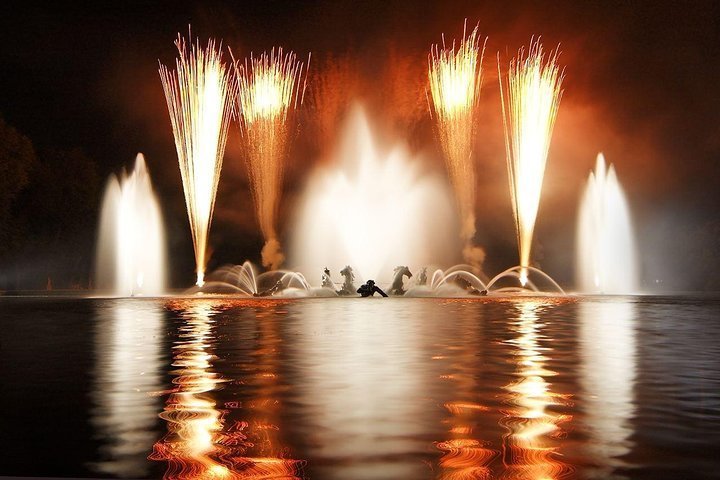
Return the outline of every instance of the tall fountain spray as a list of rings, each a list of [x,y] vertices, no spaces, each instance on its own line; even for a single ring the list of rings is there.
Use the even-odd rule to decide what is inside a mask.
[[[138,153],[133,171],[128,175],[124,173],[119,178],[112,174],[107,184],[101,209],[99,239],[97,250],[97,263],[96,282],[98,290],[119,296],[146,295],[158,295],[164,293],[166,272],[165,236],[159,203],[153,191],[150,178],[143,155]]]
[[[578,216],[576,258],[576,282],[579,290],[588,293],[626,294],[636,292],[638,288],[636,250],[629,208],[623,191],[618,181],[614,166],[606,167],[604,155],[600,153],[597,157],[595,171],[589,174],[587,185],[582,197]]]
[[[347,264],[352,267],[358,282],[370,279],[381,281],[389,280],[393,270],[399,263],[409,266],[411,271],[432,263],[453,262],[457,251],[456,220],[452,206],[452,198],[443,178],[437,175],[421,172],[420,159],[412,157],[404,147],[398,146],[384,154],[377,144],[364,110],[358,106],[350,111],[333,165],[316,171],[307,185],[296,222],[292,254],[293,266],[303,271],[312,284],[319,284],[325,266],[336,276]]]
[[[276,218],[280,200],[284,167],[293,112],[302,101],[305,88],[303,63],[298,61],[294,53],[283,54],[283,49],[279,48],[241,64],[235,60],[234,67],[238,80],[237,111],[243,142],[245,158],[258,220],[265,242],[262,252],[262,265],[277,270],[285,260],[276,230]]]
[[[545,168],[552,134],[562,94],[561,86],[564,76],[557,63],[559,53],[557,49],[546,57],[539,39],[531,42],[526,56],[524,49],[519,50],[518,57],[511,60],[505,89],[500,71],[500,60],[498,55],[498,68],[504,125],[507,164],[520,256],[520,281],[524,287],[527,279],[533,233],[539,205]]]
[[[236,92],[234,79],[223,62],[221,51],[211,39],[204,51],[200,46],[199,41],[188,48],[185,41],[179,36],[175,43],[180,56],[176,61],[176,73],[161,65],[159,71],[166,98],[173,130],[196,259],[197,286],[203,286],[207,259],[207,243],[226,143],[234,96]]]
[[[456,49],[454,41],[452,48],[445,48],[444,41],[442,50],[438,45],[433,46],[430,53],[428,74],[430,87],[431,111],[434,115],[436,129],[444,155],[448,172],[454,191],[461,218],[461,229],[460,236],[464,243],[463,252],[466,262],[480,268],[484,257],[484,251],[478,247],[473,246],[473,238],[476,232],[475,219],[475,169],[472,153],[472,149],[476,130],[478,103],[482,78],[482,61],[485,43],[479,39],[477,26],[469,35],[463,34],[463,39]]]

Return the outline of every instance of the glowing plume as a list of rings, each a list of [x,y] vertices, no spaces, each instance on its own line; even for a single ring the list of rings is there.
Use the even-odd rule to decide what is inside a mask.
[[[482,78],[482,61],[486,38],[481,46],[477,25],[469,36],[463,31],[463,38],[456,50],[455,42],[450,49],[445,47],[444,36],[442,49],[437,45],[432,46],[429,57],[430,109],[434,115],[438,134],[446,162],[449,176],[454,189],[462,223],[461,236],[465,244],[464,254],[467,260],[475,259],[474,263],[481,263],[482,255],[478,256],[478,249],[470,244],[475,233],[475,172],[472,154],[472,148],[475,132],[477,108]]]
[[[561,86],[564,76],[557,63],[559,53],[557,49],[546,57],[539,39],[531,42],[526,58],[524,49],[520,49],[517,57],[510,62],[506,86],[504,90],[498,55],[498,69],[502,104],[508,172],[516,225],[521,267],[529,266],[532,237],[538,209],[550,141],[562,93]],[[524,267],[521,274],[521,283],[525,286],[528,271]]]
[[[176,61],[177,72],[170,71],[161,64],[159,71],[167,102],[173,130],[196,259],[197,285],[201,286],[204,282],[208,238],[227,137],[227,133],[235,91],[234,80],[223,62],[220,48],[216,49],[214,40],[210,40],[205,50],[201,49],[199,41],[188,49],[186,42],[179,35],[176,44],[180,56]]]
[[[262,252],[262,264],[273,269],[279,268],[284,259],[278,238],[275,223],[281,194],[284,162],[288,144],[289,116],[302,101],[305,88],[304,75],[306,71],[303,63],[298,61],[294,53],[283,54],[282,47],[256,58],[252,57],[243,63],[233,62],[238,80],[238,92],[236,106],[244,146],[246,163],[249,174],[258,221],[266,243]]]

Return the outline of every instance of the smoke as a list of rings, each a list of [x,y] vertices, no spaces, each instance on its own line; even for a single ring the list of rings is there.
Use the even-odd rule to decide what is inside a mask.
[[[483,273],[483,265],[485,260],[486,254],[485,249],[479,246],[475,245],[468,241],[463,248],[463,258],[465,263],[469,264]]]
[[[277,238],[272,237],[267,240],[261,251],[262,261],[263,266],[271,270],[277,270],[283,263],[285,259],[280,242]]]

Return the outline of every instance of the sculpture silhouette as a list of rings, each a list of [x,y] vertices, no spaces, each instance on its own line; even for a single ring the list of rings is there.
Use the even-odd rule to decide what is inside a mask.
[[[282,281],[278,280],[275,285],[268,289],[261,292],[252,293],[254,297],[263,297],[270,296],[274,295],[283,289]]]
[[[334,291],[334,285],[331,278],[329,269],[326,267],[322,275],[322,287],[325,288],[333,289]]]
[[[356,291],[354,284],[354,276],[353,269],[348,265],[339,272],[344,278],[344,282],[341,289],[336,293],[339,295],[353,295]]]
[[[386,297],[388,296],[383,290],[376,286],[374,280],[369,280],[356,291],[363,297],[373,296],[375,293],[379,293],[381,296]]]
[[[423,286],[427,284],[427,267],[423,267],[418,275],[416,282],[417,286]]]
[[[393,282],[391,286],[390,293],[393,295],[403,295],[407,292],[404,288],[403,279],[404,275],[411,279],[412,274],[407,266],[399,266],[394,269],[394,277]]]

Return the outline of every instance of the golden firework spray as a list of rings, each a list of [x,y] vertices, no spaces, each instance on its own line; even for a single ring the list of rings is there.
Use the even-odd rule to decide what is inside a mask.
[[[243,63],[233,62],[238,82],[238,92],[236,104],[236,112],[240,125],[246,162],[259,224],[266,242],[262,254],[263,265],[275,269],[281,265],[284,259],[278,239],[275,224],[281,193],[291,114],[304,99],[306,66],[298,60],[293,51],[284,55],[282,47],[256,57],[252,56]]]
[[[534,226],[537,215],[545,168],[552,134],[562,94],[561,84],[565,76],[557,64],[559,49],[546,56],[539,39],[531,40],[527,55],[523,47],[519,50],[517,58],[513,58],[510,63],[505,88],[500,73],[500,60],[498,54],[498,69],[501,95],[508,173],[520,255],[521,283],[526,284]]]
[[[232,76],[222,60],[222,53],[213,40],[208,41],[207,48],[201,49],[199,41],[189,46],[179,35],[176,44],[179,54],[174,73],[161,64],[159,71],[168,106],[177,152],[196,260],[197,286],[203,286],[207,257],[207,243],[226,143],[228,127],[231,116],[233,100],[236,90]]]

